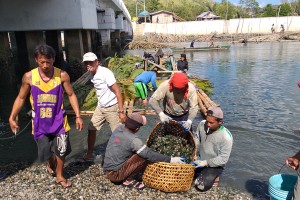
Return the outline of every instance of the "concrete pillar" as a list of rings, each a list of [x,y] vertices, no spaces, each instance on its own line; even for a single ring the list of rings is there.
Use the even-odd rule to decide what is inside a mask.
[[[62,69],[64,68],[63,65],[63,57],[62,44],[61,35],[61,31],[57,31],[56,30],[52,31],[46,31],[45,34],[46,40],[46,44],[54,48],[55,52],[56,52],[56,56],[54,66]]]
[[[14,32],[16,45],[17,51],[17,58],[20,64],[16,65],[16,73],[18,81],[19,82],[21,82],[22,77],[24,73],[30,70],[29,56],[27,48],[27,45],[25,32],[21,31],[17,31],[19,32]]]
[[[108,30],[100,30],[101,35],[102,47],[102,51],[104,56],[107,57],[111,55],[111,47],[110,32],[112,31]]]
[[[4,51],[2,50],[6,51],[10,50],[8,35],[8,33],[6,32],[0,32],[0,51]]]
[[[41,31],[28,31],[30,32],[25,32],[26,40],[28,55],[29,62],[30,66],[30,69],[33,69],[37,67],[37,64],[34,57],[34,51],[36,46],[40,44],[44,44],[45,42],[44,37],[44,33]]]
[[[68,62],[75,60],[81,61],[84,53],[83,42],[82,35],[82,31],[80,30],[67,30],[65,31],[64,32],[64,38],[65,44],[66,58]]]
[[[10,85],[13,83],[15,83],[14,71],[14,67],[12,64],[12,53],[10,49],[8,34],[7,32],[0,32],[0,75],[0,85]]]
[[[84,53],[89,52],[91,52],[92,51],[91,32],[90,30],[82,30],[82,34],[83,46]]]
[[[121,48],[121,42],[120,31],[118,30],[113,31],[115,32],[111,32],[111,44],[112,48],[116,50],[120,50]]]

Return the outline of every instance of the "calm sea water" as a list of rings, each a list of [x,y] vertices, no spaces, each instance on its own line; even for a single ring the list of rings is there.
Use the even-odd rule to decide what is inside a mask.
[[[300,126],[300,90],[296,84],[300,79],[300,58],[299,53],[300,47],[299,42],[276,42],[272,43],[247,44],[249,45],[238,44],[232,45],[230,51],[214,51],[186,53],[190,68],[188,73],[203,78],[209,79],[214,85],[214,93],[210,98],[222,107],[225,116],[224,124],[232,133],[234,140],[232,153],[221,180],[221,185],[239,189],[246,192],[252,193],[255,199],[267,198],[268,179],[273,175],[278,173],[286,158],[295,154],[299,149],[300,134],[298,130]],[[37,152],[36,145],[31,136],[31,128],[27,128],[16,139],[0,140],[0,157],[1,163],[26,160],[32,162],[36,162]],[[0,92],[0,104],[2,112],[0,125],[2,138],[10,136],[6,118],[11,110],[12,101],[15,97],[16,91],[1,87]],[[75,130],[74,125],[75,118],[70,115],[69,120],[72,127],[71,133],[72,153],[67,160],[70,161],[82,155],[86,148],[86,128],[90,117],[85,117],[85,129],[80,133]],[[96,154],[104,152],[106,142],[110,134],[109,128],[106,124],[102,130],[97,135]],[[159,119],[155,116],[148,116],[148,125],[142,129],[139,134],[142,138],[146,139]],[[29,119],[24,115],[30,108],[25,107],[20,121],[21,129],[28,123]],[[194,128],[203,119],[199,114],[193,123]],[[280,173],[287,173],[296,174],[287,167],[283,167]],[[130,51],[129,53],[142,55],[142,51]],[[186,43],[181,43],[180,46],[190,46]],[[175,57],[179,57],[180,51]],[[194,44],[204,46],[205,44]]]

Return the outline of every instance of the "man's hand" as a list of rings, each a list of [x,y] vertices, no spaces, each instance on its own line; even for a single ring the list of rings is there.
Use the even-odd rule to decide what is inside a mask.
[[[83,129],[83,121],[81,117],[76,117],[76,129],[80,131]]]
[[[299,167],[299,160],[293,157],[289,157],[286,161],[286,164],[291,168],[295,170],[297,170]]]
[[[162,112],[160,112],[159,115],[160,119],[162,123],[168,122],[170,122],[168,121],[172,119],[164,113]]]
[[[191,127],[192,123],[192,121],[190,120],[186,120],[188,121],[181,121],[181,123],[187,132],[188,131],[189,131]]]
[[[208,164],[206,160],[197,160],[191,163],[192,164],[196,165],[195,166],[195,168],[201,168],[207,166]]]
[[[10,118],[9,121],[10,127],[13,134],[15,134],[19,131],[20,127],[19,127],[16,119],[14,119]]]
[[[119,119],[121,123],[124,123],[126,119],[126,115],[123,113],[119,113]]]
[[[171,159],[170,163],[179,164],[185,164],[185,163],[184,160],[183,162],[184,158],[178,157],[171,157]]]

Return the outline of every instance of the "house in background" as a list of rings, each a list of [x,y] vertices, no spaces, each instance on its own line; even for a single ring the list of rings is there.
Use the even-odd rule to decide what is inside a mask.
[[[222,17],[218,16],[212,12],[208,11],[206,12],[204,12],[197,16],[196,19],[198,21],[213,20],[217,20],[221,18]]]
[[[152,21],[151,20],[150,13],[147,11],[146,10],[142,11],[141,13],[139,13],[137,17],[138,17],[138,22],[139,24],[143,23],[147,23],[148,21],[148,23]]]
[[[159,10],[161,11],[155,11],[157,12],[150,13],[151,18],[151,22],[154,23],[169,23],[181,21],[183,21],[185,20],[181,18],[174,13],[169,11],[163,10]]]

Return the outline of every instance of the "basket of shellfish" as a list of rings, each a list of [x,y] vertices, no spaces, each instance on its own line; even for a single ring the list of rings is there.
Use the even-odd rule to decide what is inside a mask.
[[[182,157],[186,158],[186,163],[189,163],[194,160],[196,152],[196,147],[193,135],[191,131],[186,131],[182,125],[178,122],[170,119],[169,123],[158,123],[154,128],[150,134],[146,142],[147,146],[160,153],[171,156],[176,157]],[[193,180],[194,172],[194,165],[190,164],[176,164],[164,162],[157,162],[148,164],[146,169],[143,175],[143,181],[146,186],[152,188],[160,190],[166,192],[177,192],[188,191],[190,188]]]

